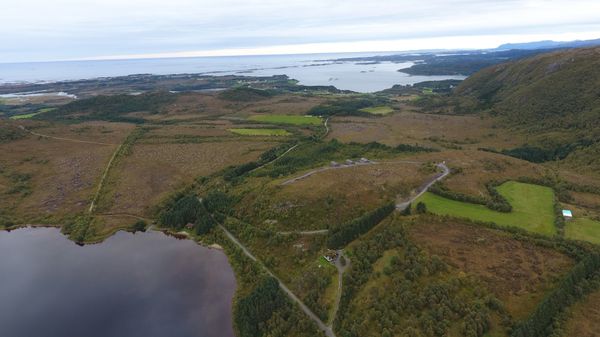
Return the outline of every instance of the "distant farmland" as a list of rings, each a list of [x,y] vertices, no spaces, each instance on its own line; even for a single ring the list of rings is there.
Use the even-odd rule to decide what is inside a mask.
[[[266,123],[279,124],[304,125],[320,125],[322,122],[321,118],[314,116],[290,115],[256,115],[249,117],[250,120],[262,122]]]

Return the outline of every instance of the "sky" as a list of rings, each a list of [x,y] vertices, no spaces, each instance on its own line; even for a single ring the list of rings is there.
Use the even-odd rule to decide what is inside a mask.
[[[465,49],[492,48],[502,43],[535,41],[548,39],[560,41],[600,38],[600,0],[573,0],[569,1],[547,0],[421,0],[417,1],[395,0],[216,0],[7,0],[0,12],[0,62],[18,62],[62,60],[197,56],[315,53],[325,52],[398,51],[430,49]]]

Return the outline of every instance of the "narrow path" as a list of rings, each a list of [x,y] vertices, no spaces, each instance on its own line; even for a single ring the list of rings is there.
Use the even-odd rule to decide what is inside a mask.
[[[58,137],[42,134],[28,130],[28,129],[21,125],[18,125],[20,129],[33,135],[45,138],[53,139],[57,140],[66,141],[72,142],[90,144],[103,145],[114,146],[118,144],[109,143],[97,142],[93,141],[89,141],[74,139],[59,137]]]
[[[291,147],[279,156],[272,160],[254,169],[249,171],[249,173],[253,172],[262,168],[278,160],[286,155],[300,145],[300,143],[297,143]],[[326,127],[326,132],[322,138],[321,136],[321,139],[325,138],[328,134],[330,130],[328,126],[328,124],[329,118],[327,118],[324,123],[325,129]]]
[[[341,169],[360,166],[374,165],[377,163],[373,162],[368,162],[364,163],[346,164],[341,164],[338,166],[327,166],[312,170],[302,175],[285,181],[280,184],[281,186],[286,185],[294,183],[298,181],[309,177],[317,173],[318,173],[330,170]]]
[[[286,185],[294,183],[298,181],[309,177],[315,174],[326,171],[330,170],[350,168],[360,166],[376,165],[387,164],[423,164],[423,162],[415,161],[404,161],[401,160],[397,161],[381,161],[377,162],[373,161],[365,162],[356,162],[352,164],[341,164],[337,166],[326,166],[316,169],[310,171],[300,176],[284,181],[279,185]]]
[[[326,234],[328,233],[328,229],[320,229],[322,230],[318,230],[298,231],[289,231],[277,232],[277,234],[282,235],[290,235],[294,234],[305,235],[319,235]]]
[[[324,332],[327,337],[336,337],[331,327],[327,325],[319,319],[317,315],[304,304],[280,279],[265,266],[261,263],[261,265],[269,275],[277,280],[281,289],[285,292],[290,299],[297,303],[302,311],[312,320],[317,324],[318,328]],[[240,242],[223,226],[219,224],[219,228],[223,231],[230,241],[231,241],[236,245],[242,250],[244,254],[254,261],[261,262]]]
[[[101,191],[105,181],[107,177],[114,160],[120,151],[124,143],[121,143],[116,149],[110,159],[104,171],[93,198],[90,205],[89,209],[89,213],[93,213]],[[127,139],[126,137],[125,142]]]
[[[334,305],[334,308],[328,325],[332,326],[333,322],[335,321],[341,300],[343,285],[343,275],[346,270],[350,265],[350,260],[343,255],[343,250],[338,250],[337,253],[338,257],[335,261],[335,266],[338,272],[338,288]],[[346,263],[342,265],[341,260],[343,256]]]
[[[438,168],[442,169],[442,173],[433,178],[419,189],[418,189],[416,194],[408,200],[398,204],[396,204],[396,209],[401,211],[406,209],[409,205],[422,195],[435,183],[441,180],[447,176],[450,172],[449,168],[445,165],[445,161],[436,165]]]
[[[329,122],[330,117],[327,117],[324,123],[325,129],[326,127],[326,131],[325,134],[320,138],[322,139],[326,138],[330,131],[330,129],[328,125],[328,120]]]
[[[298,143],[291,147],[279,156],[272,160],[256,168],[249,171],[248,173],[250,173],[260,169],[278,160],[290,152],[298,146],[299,146],[299,143]]]

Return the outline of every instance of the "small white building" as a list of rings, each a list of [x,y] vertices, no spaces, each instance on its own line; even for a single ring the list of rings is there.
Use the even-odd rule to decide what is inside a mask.
[[[562,214],[564,218],[569,219],[573,218],[573,215],[571,210],[562,210]]]

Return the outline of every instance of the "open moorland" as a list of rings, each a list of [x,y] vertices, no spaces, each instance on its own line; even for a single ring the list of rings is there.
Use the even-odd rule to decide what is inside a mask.
[[[79,244],[101,241],[118,230],[146,230],[148,226],[224,249],[236,274],[238,286],[234,303],[234,328],[239,337],[276,336],[428,336],[512,336],[597,336],[598,291],[600,284],[600,184],[597,173],[598,97],[590,88],[598,88],[597,48],[547,53],[482,70],[461,83],[431,83],[392,88],[375,94],[359,94],[328,87],[306,87],[282,77],[139,76],[55,84],[54,92],[72,90],[77,97],[3,103],[0,128],[0,227],[8,230],[25,225],[57,226]],[[574,217],[564,217],[562,210],[571,210]]]

